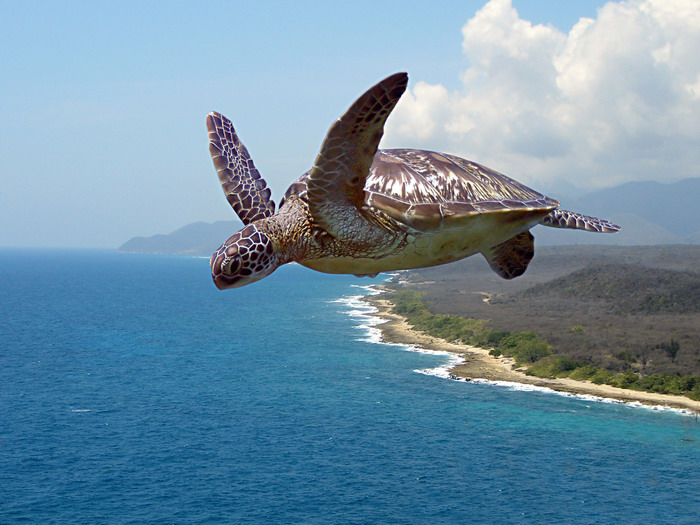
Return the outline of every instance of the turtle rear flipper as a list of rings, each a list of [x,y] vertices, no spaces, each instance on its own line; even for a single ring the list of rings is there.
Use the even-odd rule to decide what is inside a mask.
[[[557,209],[552,211],[542,219],[541,224],[549,227],[575,229],[604,233],[615,233],[620,231],[620,227],[606,220],[584,215],[561,209]]]
[[[504,279],[512,279],[525,273],[529,263],[534,255],[534,237],[528,230],[515,236],[510,239],[483,252],[482,253],[488,262],[492,270]]]

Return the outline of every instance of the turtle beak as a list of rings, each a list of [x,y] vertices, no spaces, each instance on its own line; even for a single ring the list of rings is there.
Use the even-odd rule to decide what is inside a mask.
[[[215,286],[220,290],[224,290],[237,287],[236,282],[240,280],[239,278],[230,279],[221,275],[212,276]]]
[[[227,289],[227,284],[225,280],[220,275],[218,276],[213,276],[213,280],[215,285],[219,290],[223,290]]]

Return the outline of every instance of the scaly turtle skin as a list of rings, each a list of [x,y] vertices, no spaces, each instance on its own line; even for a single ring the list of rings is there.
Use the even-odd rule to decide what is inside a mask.
[[[495,171],[456,156],[428,151],[403,149],[377,150],[386,119],[407,87],[407,73],[399,73],[386,78],[368,90],[330,128],[312,169],[290,185],[276,214],[270,192],[229,120],[214,111],[207,116],[211,155],[227,199],[245,225],[214,253],[210,262],[214,282],[219,289],[240,287],[266,277],[282,264],[294,261],[320,272],[373,276],[380,272],[439,265],[482,252],[494,271],[507,280],[523,274],[534,254],[534,239],[528,230],[536,225],[614,233],[620,229],[607,221],[558,209],[559,203]]]

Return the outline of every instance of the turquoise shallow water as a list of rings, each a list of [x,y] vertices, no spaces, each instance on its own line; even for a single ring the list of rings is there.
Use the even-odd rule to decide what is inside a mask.
[[[355,286],[373,281],[319,274],[296,266],[284,267],[266,280],[239,290],[218,292],[210,282],[207,259],[81,251],[4,250],[0,252],[0,488],[0,523],[27,521],[46,523],[247,523],[468,523],[696,523],[700,510],[700,424],[693,417],[484,385],[449,381],[413,371],[441,365],[446,358],[403,351],[398,347],[368,342],[362,318],[350,314],[357,304],[347,298],[363,291]]]

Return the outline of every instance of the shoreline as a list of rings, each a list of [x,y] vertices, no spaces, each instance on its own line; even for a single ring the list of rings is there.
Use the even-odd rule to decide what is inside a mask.
[[[461,363],[449,369],[447,377],[454,380],[472,381],[485,380],[491,382],[506,382],[532,386],[572,395],[589,396],[626,403],[640,403],[650,407],[671,408],[684,413],[700,414],[700,402],[686,397],[627,389],[566,378],[544,378],[526,375],[523,371],[514,368],[514,360],[506,357],[496,357],[489,354],[489,350],[464,344],[451,343],[447,341],[421,332],[410,326],[404,317],[391,312],[392,304],[389,300],[381,298],[381,287],[372,286],[377,293],[364,296],[362,300],[378,310],[371,314],[382,321],[373,326],[382,333],[382,342],[414,346],[433,351],[455,354],[461,358]]]

